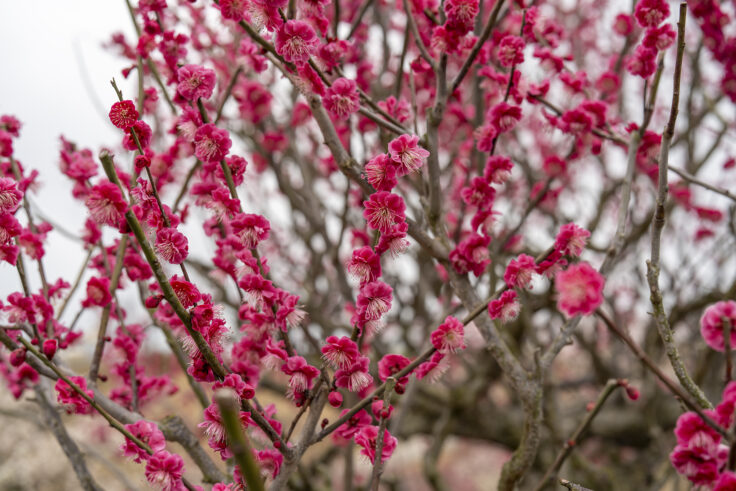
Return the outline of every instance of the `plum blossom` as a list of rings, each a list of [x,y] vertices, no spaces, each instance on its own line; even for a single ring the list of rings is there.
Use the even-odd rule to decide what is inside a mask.
[[[433,346],[440,352],[444,354],[453,353],[465,349],[464,336],[464,326],[459,320],[452,316],[448,316],[445,320],[436,330],[431,333],[430,338]]]
[[[406,206],[402,197],[398,195],[384,191],[379,191],[372,194],[369,199],[363,202],[365,208],[363,214],[370,228],[377,230],[383,233],[389,232],[392,226],[405,221],[405,216],[404,214]]]
[[[605,281],[602,275],[587,263],[572,264],[567,270],[558,272],[555,277],[556,288],[558,293],[557,306],[560,311],[570,317],[577,315],[589,315],[599,307],[603,300],[602,293]]]
[[[300,64],[305,63],[311,55],[315,53],[319,45],[319,41],[315,32],[311,25],[306,22],[297,20],[289,20],[276,32],[275,45],[276,51],[288,62]]]
[[[715,303],[706,308],[700,320],[701,328],[701,334],[708,345],[713,349],[721,352],[725,351],[725,322],[729,322],[730,326],[730,333],[729,340],[731,349],[736,348],[736,301],[729,300]]]
[[[346,120],[359,109],[359,95],[357,89],[357,85],[354,80],[348,79],[341,77],[334,81],[331,87],[328,88],[323,99],[324,106],[331,115],[340,120]]]
[[[168,262],[172,264],[180,264],[185,260],[188,255],[188,242],[186,237],[180,232],[174,228],[164,228],[157,231],[155,247],[158,254]]]
[[[186,489],[182,481],[183,467],[183,460],[179,455],[171,454],[164,449],[153,454],[149,459],[146,466],[145,471],[146,478],[150,484],[164,491],[185,491]]]
[[[207,99],[212,95],[216,79],[214,71],[198,65],[189,64],[183,66],[178,69],[177,74],[178,83],[177,88],[177,93],[183,98],[188,101],[195,101],[198,99]]]
[[[399,177],[407,175],[417,170],[423,166],[425,159],[429,156],[429,152],[418,145],[419,138],[416,134],[412,136],[404,134],[390,142],[388,146],[391,159],[398,164],[397,171],[397,176]]]

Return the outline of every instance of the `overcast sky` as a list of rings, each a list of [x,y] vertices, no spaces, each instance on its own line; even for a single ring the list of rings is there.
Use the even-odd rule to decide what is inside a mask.
[[[75,233],[81,230],[85,215],[82,206],[72,201],[70,182],[58,171],[59,136],[63,134],[68,139],[97,152],[102,145],[114,145],[121,137],[105,117],[105,110],[114,100],[115,95],[109,83],[113,75],[120,82],[121,59],[103,50],[102,45],[114,31],[133,33],[124,0],[36,0],[32,2],[17,2],[0,0],[0,91],[0,114],[14,114],[23,124],[20,138],[15,145],[15,155],[25,166],[39,170],[42,188],[32,198],[38,209],[52,221]],[[78,244],[53,232],[47,240],[45,263],[50,281],[62,276],[69,281],[73,279],[86,254]],[[0,267],[0,298],[21,288],[16,273],[4,262]],[[33,273],[34,287],[38,285]]]

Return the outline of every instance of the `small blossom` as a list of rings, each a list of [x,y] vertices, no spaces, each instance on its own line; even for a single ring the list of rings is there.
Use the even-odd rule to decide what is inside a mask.
[[[378,191],[390,191],[397,183],[397,165],[387,154],[380,154],[367,162],[364,169],[366,178],[371,185]]]
[[[363,426],[358,432],[355,437],[355,443],[362,447],[361,454],[366,455],[372,464],[375,462],[377,440],[379,428],[375,426]],[[380,459],[382,463],[389,459],[397,445],[397,439],[390,434],[388,430],[384,430],[383,445]]]
[[[464,327],[462,322],[449,315],[445,320],[436,330],[432,332],[430,338],[433,346],[440,352],[445,354],[452,353],[465,349],[464,338]]]
[[[125,425],[125,427],[131,434],[150,446],[154,453],[164,450],[165,446],[165,440],[164,436],[155,423],[143,420],[134,423]],[[133,458],[135,462],[139,463],[143,460],[149,460],[149,454],[132,441],[126,437],[124,444],[120,447],[125,457]]]
[[[376,246],[376,252],[380,255],[387,251],[395,258],[406,251],[409,245],[409,242],[406,238],[408,227],[408,225],[405,221],[394,226],[387,232],[382,233]]]
[[[109,114],[110,121],[118,128],[126,130],[133,126],[140,116],[133,101],[129,100],[124,100],[119,102],[114,103],[111,108]]]
[[[632,16],[627,14],[622,13],[617,15],[614,21],[613,29],[617,33],[622,36],[626,36],[630,35],[633,31],[634,26]]]
[[[226,156],[232,144],[227,130],[219,129],[212,123],[208,123],[201,126],[196,132],[194,137],[195,149],[195,155],[204,162],[218,162]]]
[[[392,299],[392,287],[381,281],[374,281],[363,285],[360,290],[356,302],[360,315],[364,316],[366,320],[377,320],[384,314],[390,310]]]
[[[120,190],[116,185],[108,181],[92,186],[85,203],[94,221],[99,224],[108,225],[117,227],[127,207]],[[0,207],[2,204],[2,192],[0,187]]]
[[[532,278],[532,274],[536,271],[536,263],[534,258],[525,254],[520,254],[517,259],[511,260],[505,271],[504,280],[509,288],[526,288],[530,286]]]
[[[319,374],[319,370],[308,364],[304,358],[299,356],[294,356],[287,359],[286,363],[281,367],[281,371],[286,374],[290,375],[289,386],[292,395],[297,396],[312,388],[313,381]]]
[[[497,319],[503,323],[507,323],[516,319],[520,313],[521,307],[518,301],[516,292],[512,290],[505,290],[499,298],[490,302],[488,308],[490,319]]]
[[[448,0],[444,5],[444,9],[447,16],[446,28],[451,31],[456,31],[460,37],[473,29],[474,20],[479,11],[479,0]]]
[[[84,398],[64,380],[60,378],[56,382],[55,387],[57,394],[57,400],[66,410],[70,414],[90,414],[92,411],[92,407],[86,399]],[[86,378],[78,376],[73,376],[68,379],[90,398],[94,398],[94,393],[87,389]]]
[[[270,228],[270,224],[266,218],[260,215],[240,213],[235,216],[231,222],[234,234],[241,240],[244,247],[248,249],[254,249],[261,241],[266,240],[269,236]]]
[[[343,397],[341,393],[337,391],[333,391],[329,393],[328,397],[328,401],[331,406],[337,408],[341,406],[343,401]]]
[[[360,355],[357,344],[348,337],[344,336],[340,338],[333,336],[329,336],[326,340],[327,344],[321,350],[324,359],[334,367],[339,368],[345,367],[354,363]]]
[[[158,231],[156,237],[156,242],[155,246],[158,254],[171,264],[180,264],[185,260],[188,255],[188,242],[185,236],[174,228],[163,228]]]
[[[498,56],[501,66],[510,67],[524,62],[524,53],[523,53],[525,45],[524,41],[521,37],[513,35],[507,35],[502,39],[498,49]]]
[[[725,322],[730,322],[730,333],[729,340],[731,350],[736,349],[736,301],[730,300],[718,302],[706,308],[700,320],[701,328],[701,334],[708,345],[713,349],[721,352],[725,352]]]
[[[250,274],[245,276],[238,281],[238,285],[242,288],[245,300],[253,309],[260,310],[263,306],[264,302],[271,300],[275,294],[275,290],[270,281],[266,280],[259,274]]]
[[[605,281],[603,277],[586,262],[569,266],[567,270],[558,272],[555,277],[556,288],[558,293],[557,308],[570,317],[577,315],[588,315],[594,312],[603,301],[602,293]]]
[[[16,218],[11,213],[0,213],[0,246],[10,242],[12,238],[18,236],[22,231],[22,227]]]
[[[508,157],[492,155],[486,162],[486,165],[484,169],[484,177],[489,183],[498,184],[502,184],[506,182],[511,175],[511,172],[513,168],[513,163]]]
[[[354,250],[351,258],[346,265],[346,269],[349,274],[359,280],[361,285],[368,282],[374,281],[381,276],[381,266],[379,257],[369,245],[364,247]]]
[[[670,14],[670,9],[666,0],[639,0],[635,8],[634,15],[641,27],[656,27],[666,19]]]
[[[403,199],[398,195],[383,191],[378,191],[370,196],[369,200],[362,202],[365,208],[363,215],[370,227],[384,233],[389,231],[394,224],[405,222],[405,216],[404,214],[406,206]]]
[[[223,17],[223,18],[233,20],[237,22],[244,19],[247,8],[249,4],[248,0],[220,0],[219,5],[219,9]]]
[[[198,65],[189,64],[178,68],[177,75],[178,82],[177,89],[178,94],[187,101],[195,101],[200,98],[207,99],[212,95],[216,79],[214,71]]]
[[[656,58],[657,52],[655,49],[649,48],[643,45],[639,45],[627,63],[627,68],[630,73],[634,75],[637,75],[643,78],[647,78],[654,74],[656,70]]]
[[[359,107],[359,95],[357,89],[357,85],[355,81],[341,77],[334,81],[331,87],[328,88],[323,99],[324,106],[331,115],[340,120],[345,120],[349,119],[350,115],[358,111]]]
[[[24,194],[18,189],[17,184],[13,179],[7,178],[0,178],[0,214],[13,213],[19,206],[19,204]]]
[[[373,381],[372,377],[369,372],[369,359],[364,356],[360,356],[356,361],[351,364],[338,369],[335,373],[335,383],[337,387],[345,388],[352,392],[358,392],[369,386]]]
[[[87,297],[83,302],[83,306],[87,307],[92,306],[98,306],[105,307],[112,301],[112,297],[110,293],[110,279],[106,277],[101,278],[99,277],[91,277],[86,286]]]
[[[179,455],[171,454],[164,449],[153,454],[149,459],[146,466],[145,471],[146,478],[150,484],[164,491],[185,491],[186,489],[182,481],[183,465],[183,460]]]
[[[408,366],[412,362],[406,357],[399,354],[386,354],[378,363],[378,371],[380,380],[385,381],[390,377],[395,375]],[[406,375],[398,380],[395,388],[396,394],[403,394],[410,377]]]
[[[398,164],[397,175],[399,177],[409,174],[417,170],[423,166],[425,159],[429,156],[429,152],[418,145],[419,137],[415,135],[412,136],[404,134],[390,142],[388,147],[391,159]]]
[[[319,45],[319,41],[313,28],[307,22],[296,20],[288,20],[277,32],[275,42],[276,51],[288,62],[300,64],[305,63],[309,58],[317,49]]]
[[[653,48],[661,51],[665,50],[673,44],[676,38],[676,33],[671,24],[664,24],[658,27],[650,27],[646,32],[642,42],[643,45],[649,48]]]
[[[500,102],[493,107],[489,112],[489,120],[498,133],[507,132],[514,128],[521,118],[522,114],[521,108],[504,102]]]
[[[568,224],[561,226],[555,241],[555,248],[560,254],[574,257],[578,257],[585,248],[587,240],[590,235],[590,232],[583,228],[573,223],[568,223]]]
[[[58,346],[58,339],[45,339],[42,345],[42,351],[44,355],[45,355],[47,359],[52,360],[57,350]]]

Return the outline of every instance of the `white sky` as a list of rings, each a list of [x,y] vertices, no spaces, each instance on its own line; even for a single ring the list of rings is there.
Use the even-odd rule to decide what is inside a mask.
[[[108,81],[113,77],[126,89],[119,71],[123,64],[120,59],[102,49],[102,45],[114,31],[133,33],[124,0],[37,0],[30,2],[0,1],[0,114],[14,114],[23,124],[20,138],[14,145],[16,156],[25,166],[39,170],[42,187],[32,198],[40,211],[52,221],[75,233],[82,229],[85,214],[82,206],[71,199],[71,182],[58,171],[59,136],[63,135],[83,147],[90,147],[95,154],[103,144],[113,145],[120,141],[120,135],[106,118],[106,113],[115,96]],[[59,277],[72,281],[86,254],[78,244],[52,231],[47,241],[45,264],[50,282]],[[14,268],[4,263],[0,267],[0,299],[21,288]],[[33,285],[37,288],[38,284],[34,266],[31,276]]]

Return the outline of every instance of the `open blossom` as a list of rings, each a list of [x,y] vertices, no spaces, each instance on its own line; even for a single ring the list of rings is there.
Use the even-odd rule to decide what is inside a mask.
[[[390,142],[388,146],[391,159],[399,164],[397,170],[397,176],[400,177],[411,173],[417,170],[424,165],[425,159],[429,156],[429,152],[418,145],[419,137],[415,135],[412,136],[404,134]]]
[[[227,155],[232,143],[227,130],[217,128],[214,124],[209,123],[201,126],[196,132],[194,137],[195,149],[195,155],[204,162],[218,162],[223,159]]]
[[[112,301],[112,297],[110,293],[110,279],[106,277],[91,277],[86,286],[87,297],[83,302],[83,306],[87,307],[92,306],[98,306],[105,307]]]
[[[18,190],[16,182],[12,179],[8,178],[0,178],[0,214],[13,213],[17,209],[24,194],[19,190]]]
[[[634,15],[641,27],[656,27],[666,19],[670,14],[670,10],[668,2],[665,0],[639,0],[635,8]]]
[[[485,179],[490,183],[497,184],[502,184],[506,182],[511,175],[511,172],[513,168],[513,162],[508,157],[495,155],[488,158],[483,174]]]
[[[402,222],[391,227],[391,229],[387,232],[382,233],[376,246],[376,252],[380,255],[387,251],[394,258],[403,253],[409,248],[409,242],[406,238],[408,228],[408,224],[406,222]]]
[[[359,96],[356,81],[342,77],[335,80],[331,87],[328,88],[323,99],[324,106],[331,115],[340,120],[346,120],[359,109]]]
[[[182,481],[183,467],[183,460],[178,454],[171,454],[163,449],[153,454],[149,459],[145,469],[146,478],[150,484],[163,491],[185,491],[186,489]]]
[[[464,336],[464,325],[459,320],[449,315],[445,320],[436,330],[431,333],[430,338],[432,344],[440,353],[453,353],[465,349]]]
[[[22,232],[22,227],[16,218],[11,213],[0,213],[0,246],[10,242],[12,238],[17,236]]]
[[[241,240],[244,247],[248,249],[253,249],[262,241],[269,237],[270,229],[270,224],[266,218],[260,215],[254,214],[238,213],[231,222],[234,235]]]
[[[446,28],[451,31],[455,31],[460,37],[473,29],[474,20],[479,11],[479,0],[449,0],[444,3],[444,9],[447,17]]]
[[[725,351],[725,322],[730,322],[730,334],[729,339],[731,351],[736,348],[736,301],[730,300],[718,302],[706,308],[700,320],[701,328],[701,334],[708,345],[713,349],[721,352]]]
[[[188,255],[188,242],[185,236],[174,228],[164,228],[157,231],[155,247],[159,255],[171,264],[180,264],[185,260]]]
[[[669,24],[664,24],[658,27],[652,27],[647,30],[641,44],[647,47],[656,49],[660,51],[665,50],[673,44],[676,38],[676,33],[672,25],[668,23]]]
[[[304,392],[311,389],[313,380],[319,375],[319,370],[308,364],[304,358],[299,356],[294,356],[287,359],[286,363],[282,364],[281,371],[290,377],[289,386],[292,391],[297,392]]]
[[[390,191],[397,183],[397,164],[387,154],[380,154],[367,162],[364,169],[366,180],[378,191]]]
[[[571,317],[577,315],[588,315],[594,312],[603,301],[602,293],[605,281],[602,275],[586,262],[572,265],[566,270],[558,272],[555,277],[556,288],[558,293],[557,306],[560,311]]]
[[[711,428],[694,412],[688,412],[681,415],[678,419],[674,432],[678,443],[670,455],[670,459],[677,472],[688,478],[693,484],[710,486],[717,479],[719,471],[727,461],[729,452],[729,447],[721,443],[721,436]],[[713,417],[713,411],[707,410],[706,414]]]
[[[120,190],[116,185],[109,181],[105,181],[92,187],[87,198],[85,203],[89,210],[93,220],[99,224],[109,225],[117,227],[127,207]],[[2,193],[0,185],[0,207],[2,204],[1,197]]]
[[[493,320],[497,319],[503,323],[507,323],[516,319],[520,313],[521,307],[518,301],[516,292],[512,290],[505,290],[499,298],[491,301],[488,306],[489,315]]]
[[[634,75],[637,75],[643,78],[647,78],[655,73],[657,64],[656,62],[657,50],[639,44],[634,53],[629,59],[627,63],[627,68],[630,73]]]
[[[590,232],[583,228],[573,223],[569,223],[560,227],[560,229],[555,241],[555,248],[560,254],[574,257],[578,257],[585,248]]]
[[[150,446],[155,453],[165,449],[165,440],[164,436],[155,423],[143,420],[134,423],[125,425],[125,427],[131,434]],[[129,439],[125,437],[125,441],[121,448],[125,457],[132,458],[139,463],[143,460],[149,460],[149,454]]]
[[[490,236],[472,233],[460,242],[457,247],[450,252],[449,258],[453,267],[458,274],[464,274],[472,271],[475,276],[481,276],[491,262],[489,255],[488,246],[491,240]]]
[[[346,269],[349,274],[359,280],[361,284],[376,280],[381,276],[381,266],[379,257],[369,245],[364,247],[354,250],[351,258],[346,265]]]
[[[109,117],[114,126],[121,129],[127,129],[134,125],[139,118],[139,114],[133,101],[129,100],[122,100],[124,101],[117,102],[113,104],[109,112]]]
[[[366,456],[372,464],[375,462],[376,453],[377,439],[379,432],[379,427],[370,425],[372,426],[363,426],[358,432],[355,437],[355,442],[358,446],[362,447],[361,454]],[[388,430],[384,430],[383,445],[380,458],[381,462],[384,462],[390,458],[397,445],[397,439],[390,434]]]
[[[356,343],[346,336],[339,338],[335,336],[329,336],[326,340],[326,345],[320,349],[324,359],[334,367],[339,368],[345,367],[354,363],[360,355],[358,348]]]
[[[220,0],[219,5],[219,9],[223,17],[223,18],[238,21],[243,20],[244,17],[249,4],[248,0]]]
[[[385,381],[390,377],[395,375],[408,366],[412,362],[406,357],[399,354],[386,354],[378,363],[378,371],[380,380]],[[399,378],[394,390],[395,390],[397,394],[403,394],[409,381],[409,375],[404,375],[403,377]]]
[[[498,56],[501,66],[510,67],[524,62],[524,53],[523,53],[525,45],[524,41],[521,37],[513,35],[507,35],[500,42],[498,50]]]
[[[319,41],[315,32],[311,25],[306,22],[297,20],[289,20],[276,32],[275,45],[276,50],[286,61],[299,64],[307,62],[310,56],[316,51],[319,46]]]
[[[360,314],[367,320],[377,320],[384,314],[390,310],[392,299],[392,287],[381,281],[374,281],[363,285],[357,298],[357,306]]]
[[[66,410],[69,414],[90,414],[92,411],[92,407],[87,400],[76,391],[67,382],[60,378],[56,382],[55,387],[57,394],[57,400]],[[94,398],[94,393],[87,389],[86,378],[78,376],[73,376],[68,379],[90,398]]]
[[[500,102],[489,110],[488,117],[491,123],[498,133],[507,132],[514,128],[521,118],[522,114],[521,107],[509,104],[505,102]]]
[[[406,206],[402,197],[398,195],[384,191],[378,191],[370,196],[369,200],[362,202],[365,208],[363,215],[367,222],[370,228],[378,230],[383,233],[389,231],[394,224],[405,222],[405,210]]]
[[[509,288],[517,287],[518,288],[526,288],[531,286],[532,275],[536,270],[536,263],[534,258],[525,254],[520,254],[517,259],[511,260],[505,271],[504,280]]]
[[[259,274],[248,274],[239,280],[237,284],[241,287],[246,302],[254,309],[259,310],[263,307],[264,302],[268,301],[269,303],[275,294],[275,290],[270,281],[266,280]]]
[[[191,101],[195,101],[200,98],[207,99],[212,95],[216,79],[214,71],[198,65],[189,64],[178,68],[177,75],[178,82],[177,91],[179,95],[186,100]]]
[[[352,392],[358,392],[369,386],[374,381],[369,372],[369,359],[364,356],[360,356],[356,361],[339,369],[335,373],[335,386],[345,388]]]

